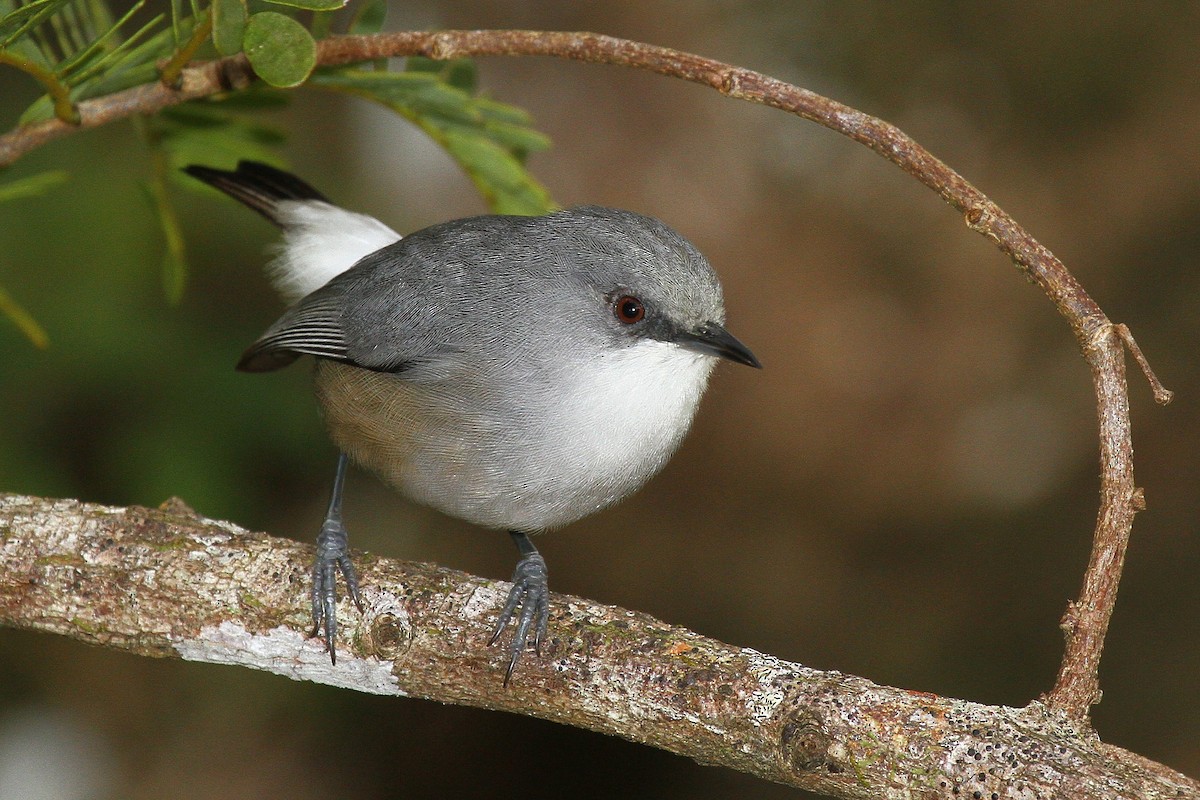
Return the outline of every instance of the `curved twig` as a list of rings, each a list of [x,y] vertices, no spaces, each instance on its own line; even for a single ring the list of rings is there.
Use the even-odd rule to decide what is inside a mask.
[[[689,53],[591,33],[496,30],[478,31],[405,32],[328,38],[318,43],[318,64],[329,66],[412,54],[438,59],[472,56],[548,56],[637,68],[710,86],[725,95],[781,109],[818,123],[866,145],[924,183],[965,216],[967,226],[991,240],[1046,293],[1071,326],[1092,373],[1098,409],[1102,477],[1101,502],[1091,555],[1079,601],[1072,603],[1062,622],[1066,638],[1065,655],[1054,686],[1045,698],[1048,706],[1079,722],[1086,721],[1089,707],[1099,699],[1097,669],[1116,595],[1134,515],[1144,504],[1133,479],[1132,448],[1122,340],[1132,343],[1132,337],[1109,320],[1062,263],[990,199],[895,126],[837,102],[762,74]],[[249,83],[254,73],[241,55],[185,69],[180,88],[151,84],[80,104],[81,127],[91,127],[132,114],[145,113]],[[73,129],[56,119],[0,135],[0,165],[10,163],[22,154]],[[1170,397],[1139,357],[1161,403]]]

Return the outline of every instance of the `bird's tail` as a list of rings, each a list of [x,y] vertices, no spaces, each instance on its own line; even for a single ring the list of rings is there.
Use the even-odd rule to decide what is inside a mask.
[[[279,214],[279,201],[317,201],[328,203],[327,198],[309,184],[292,174],[259,162],[241,160],[235,170],[230,171],[199,165],[188,165],[183,171],[238,200],[279,227],[284,228],[287,222]]]
[[[184,172],[227,194],[263,216],[284,231],[284,239],[268,269],[274,284],[289,305],[312,292],[352,266],[365,256],[399,240],[401,235],[375,218],[346,210],[334,205],[309,184],[294,175],[259,162],[241,161],[233,171],[198,165],[185,166]]]

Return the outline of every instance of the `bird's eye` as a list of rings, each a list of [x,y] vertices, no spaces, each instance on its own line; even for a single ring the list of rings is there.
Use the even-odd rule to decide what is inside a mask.
[[[642,320],[645,315],[645,308],[642,302],[636,297],[627,295],[617,298],[613,305],[613,313],[620,322],[629,325],[634,324]]]

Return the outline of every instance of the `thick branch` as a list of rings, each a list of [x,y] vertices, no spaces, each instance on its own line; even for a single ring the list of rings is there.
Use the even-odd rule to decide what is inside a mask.
[[[377,694],[407,695],[530,715],[622,737],[778,782],[843,798],[944,797],[1200,798],[1200,783],[1121,749],[1109,746],[1036,703],[1022,709],[989,706],[875,685],[858,677],[817,670],[718,642],[639,613],[555,595],[549,639],[540,658],[529,654],[509,688],[502,687],[505,652],[485,644],[508,585],[440,568],[359,555],[366,613],[342,608],[347,625],[335,669],[318,641],[306,637],[309,547],[199,517],[177,501],[159,510],[102,506],[0,494],[0,622],[145,655],[238,665]]]
[[[596,34],[500,30],[484,31],[399,32],[366,36],[331,37],[318,43],[318,64],[330,66],[394,56],[422,55],[438,59],[466,56],[549,56],[642,69],[710,86],[723,94],[778,108],[816,122],[866,145],[924,183],[965,216],[967,226],[992,240],[1053,302],[1071,326],[1092,371],[1098,409],[1102,479],[1101,500],[1091,557],[1079,599],[1062,619],[1067,641],[1063,663],[1046,703],[1080,721],[1099,697],[1098,664],[1115,600],[1134,515],[1143,503],[1134,482],[1126,380],[1119,332],[1059,260],[979,190],[891,124],[824,97],[758,73],[692,54]],[[132,114],[151,113],[166,106],[215,93],[248,82],[253,76],[244,58],[236,56],[185,70],[179,90],[157,83],[79,104],[82,127],[91,127]],[[0,136],[0,166],[10,163],[24,153],[75,128],[54,119]],[[1156,391],[1156,398],[1166,403],[1170,393]]]

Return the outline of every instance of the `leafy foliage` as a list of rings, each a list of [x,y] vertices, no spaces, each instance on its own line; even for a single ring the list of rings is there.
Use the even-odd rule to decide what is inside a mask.
[[[60,170],[55,170],[41,173],[0,185],[0,202],[8,202],[42,194],[66,182],[69,174]]]
[[[304,82],[311,73],[316,63],[316,45],[312,36],[306,28],[294,19],[278,12],[266,11],[252,15],[245,27],[243,42],[244,51],[255,71],[264,81],[273,86],[286,88],[296,86]]]
[[[218,53],[223,56],[233,55],[241,51],[248,18],[248,11],[245,0],[212,0],[211,11],[214,19],[212,35],[214,45]]]
[[[168,175],[191,189],[195,181],[180,178],[181,167],[194,163],[210,163],[233,164],[240,159],[249,159],[284,165],[277,148],[287,139],[283,130],[263,120],[262,111],[288,102],[284,94],[270,89],[258,89],[248,93],[186,104],[165,110],[147,123],[148,144],[162,151]]]
[[[276,149],[284,135],[260,119],[263,109],[286,102],[285,88],[308,86],[356,95],[388,107],[432,137],[460,165],[493,210],[502,213],[539,214],[556,208],[547,191],[524,167],[528,154],[549,147],[548,138],[534,129],[526,111],[479,95],[473,63],[463,60],[440,62],[410,57],[403,71],[388,71],[386,60],[336,69],[316,69],[317,41],[337,27],[355,35],[380,31],[386,12],[386,0],[366,0],[343,12],[348,0],[174,0],[155,13],[151,0],[137,0],[117,17],[108,0],[0,0],[0,65],[19,69],[43,85],[47,93],[24,110],[17,123],[24,126],[57,117],[74,123],[78,102],[161,80],[170,84],[190,60],[244,54],[263,83],[219,98],[177,106],[139,124],[154,176],[144,189],[149,208],[159,222],[164,244],[163,277],[166,294],[173,301],[181,297],[186,275],[183,241],[168,187],[185,163],[231,164],[244,157],[280,164]],[[49,188],[64,177],[50,174],[0,186],[0,201]],[[38,343],[46,337],[6,294],[0,294],[0,311]],[[275,10],[258,10],[267,3]]]
[[[54,89],[61,91],[72,103],[155,80],[155,61],[168,57],[174,49],[173,32],[194,26],[194,17],[180,18],[172,28],[165,28],[165,14],[155,15],[135,28],[133,24],[143,10],[147,0],[139,0],[122,16],[114,21],[107,6],[97,0],[37,0],[21,6],[17,0],[0,0],[0,60],[28,72],[48,86],[52,91],[28,108],[19,120],[20,124],[34,123],[63,113],[53,102]],[[21,63],[3,57],[7,54],[20,59]]]

